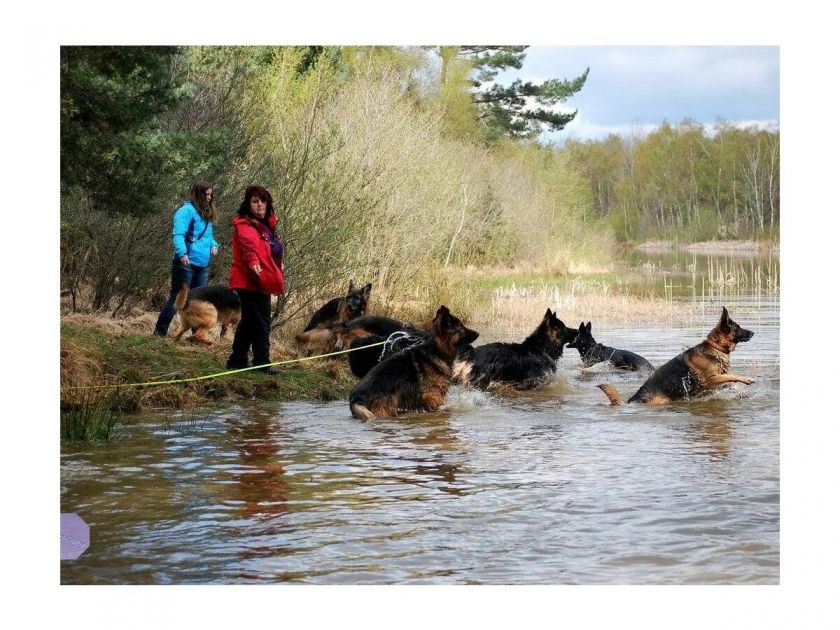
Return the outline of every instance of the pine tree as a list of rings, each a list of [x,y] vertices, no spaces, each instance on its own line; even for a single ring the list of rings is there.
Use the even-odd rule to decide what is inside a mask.
[[[473,101],[476,106],[478,117],[488,139],[492,140],[505,136],[524,138],[534,137],[545,129],[554,131],[561,130],[576,117],[577,112],[561,113],[551,110],[554,106],[564,102],[583,87],[589,72],[588,67],[582,74],[570,81],[563,79],[550,79],[540,83],[524,82],[519,78],[506,86],[495,82],[498,73],[509,68],[521,69],[526,53],[527,46],[459,46],[456,51],[445,47],[439,51],[442,61],[441,80],[446,82],[448,65],[454,57],[470,61],[474,69],[470,77]]]
[[[97,208],[110,211],[138,213],[149,212],[155,209],[150,203],[166,168],[167,158],[173,149],[162,135],[158,124],[161,116],[176,106],[180,97],[179,86],[173,78],[170,65],[177,48],[138,46],[63,46],[60,51],[61,69],[61,184],[63,192],[72,187],[83,189]]]

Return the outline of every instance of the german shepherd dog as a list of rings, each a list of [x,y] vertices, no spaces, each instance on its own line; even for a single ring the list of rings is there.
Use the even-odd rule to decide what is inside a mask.
[[[707,391],[727,383],[736,382],[753,384],[754,380],[745,376],[730,374],[730,365],[729,356],[737,344],[751,339],[754,333],[741,327],[729,317],[728,310],[724,306],[719,323],[707,336],[705,340],[670,360],[654,372],[628,402],[641,402],[651,404],[665,404],[672,401],[689,400]],[[609,397],[611,405],[617,405],[623,402],[617,390],[609,384],[597,385]]]
[[[578,332],[573,328],[567,328],[549,307],[537,328],[522,343],[492,343],[466,350],[458,355],[454,368],[454,381],[482,389],[487,389],[492,383],[506,384],[520,390],[537,388],[551,380],[557,369],[556,361],[562,356],[564,345],[572,340]]]
[[[326,327],[315,328],[297,335],[295,339],[301,346],[306,354],[322,354],[349,348],[354,339],[372,336],[380,336],[384,338],[393,333],[404,328],[405,324],[394,319],[382,316],[363,315],[346,322],[332,324]]]
[[[438,310],[432,323],[432,333],[429,339],[415,347],[395,354],[374,366],[359,382],[351,392],[349,398],[350,409],[354,418],[367,420],[379,417],[392,417],[401,412],[433,411],[442,406],[452,380],[452,369],[460,344],[473,342],[478,336],[477,332],[468,328],[443,305]]]
[[[318,309],[313,315],[303,332],[318,328],[328,327],[333,324],[345,322],[366,314],[372,285],[370,282],[361,289],[356,290],[351,279],[347,294],[343,297],[337,297],[332,299]]]
[[[355,350],[347,355],[351,371],[358,378],[363,378],[376,364],[392,355],[420,344],[429,338],[431,333],[427,330],[421,330],[409,324],[387,336],[379,335],[372,335],[353,339],[349,345],[350,350]]]
[[[194,329],[191,339],[208,345],[214,342],[205,335],[218,323],[221,324],[220,340],[224,338],[228,327],[236,325],[241,318],[241,308],[238,294],[224,285],[209,285],[190,290],[186,283],[182,283],[181,288],[177,294],[175,304],[179,318],[179,329],[176,333],[175,340],[179,341],[182,335],[189,329]]]
[[[647,360],[641,356],[630,351],[617,349],[597,343],[591,333],[591,321],[585,325],[581,322],[575,339],[566,347],[578,349],[582,360],[583,366],[587,368],[604,361],[608,361],[614,366],[618,368],[631,371],[646,370],[654,370],[654,366]]]

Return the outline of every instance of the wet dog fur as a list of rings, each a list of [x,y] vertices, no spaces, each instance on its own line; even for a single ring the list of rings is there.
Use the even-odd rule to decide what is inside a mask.
[[[730,373],[730,354],[738,343],[749,341],[754,333],[742,327],[730,318],[727,310],[724,306],[719,322],[702,342],[678,355],[657,369],[628,401],[652,404],[664,404],[675,401],[689,400],[724,384],[735,382],[750,384],[755,383],[752,378]],[[617,405],[623,402],[620,393],[611,385],[603,384],[598,386],[609,398],[611,405]]]
[[[179,328],[175,334],[175,340],[179,341],[184,333],[188,330],[193,329],[192,340],[212,346],[213,342],[207,335],[217,324],[221,324],[220,340],[224,338],[228,327],[236,325],[241,318],[241,307],[238,294],[233,290],[223,285],[209,285],[190,290],[187,283],[183,283],[177,295],[175,303],[179,320]]]
[[[454,381],[484,390],[493,384],[506,384],[518,389],[531,389],[539,387],[550,381],[556,372],[558,359],[562,356],[564,346],[577,335],[576,329],[566,327],[551,309],[547,309],[542,320],[533,333],[520,343],[492,343],[466,350],[460,353],[454,365]]]
[[[443,305],[438,310],[432,323],[430,337],[420,345],[396,354],[375,365],[359,382],[350,393],[349,400],[351,412],[354,418],[368,420],[378,417],[393,417],[402,412],[434,411],[442,406],[452,380],[452,367],[460,345],[474,341],[478,336],[477,332],[468,328]]]
[[[590,321],[585,325],[581,322],[575,338],[566,347],[578,349],[584,367],[589,367],[604,361],[609,361],[614,367],[630,371],[649,370],[654,370],[654,366],[645,358],[628,350],[622,350],[603,345],[595,341],[591,333],[592,327]]]

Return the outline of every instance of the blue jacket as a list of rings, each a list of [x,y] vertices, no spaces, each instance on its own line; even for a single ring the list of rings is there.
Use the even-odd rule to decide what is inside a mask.
[[[199,267],[208,267],[211,257],[211,248],[219,247],[213,236],[213,224],[204,220],[201,215],[191,202],[187,200],[174,214],[173,225],[173,242],[176,258],[180,258],[187,254],[191,264]]]

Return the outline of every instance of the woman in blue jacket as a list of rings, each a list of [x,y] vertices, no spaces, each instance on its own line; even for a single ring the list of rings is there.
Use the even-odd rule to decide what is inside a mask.
[[[173,222],[173,243],[175,252],[172,262],[170,295],[160,314],[155,327],[155,334],[165,337],[176,312],[174,304],[178,292],[185,281],[191,289],[207,285],[208,268],[211,258],[217,254],[219,246],[213,236],[213,225],[218,217],[213,199],[213,188],[208,182],[198,181],[192,186],[189,199],[175,212]]]

